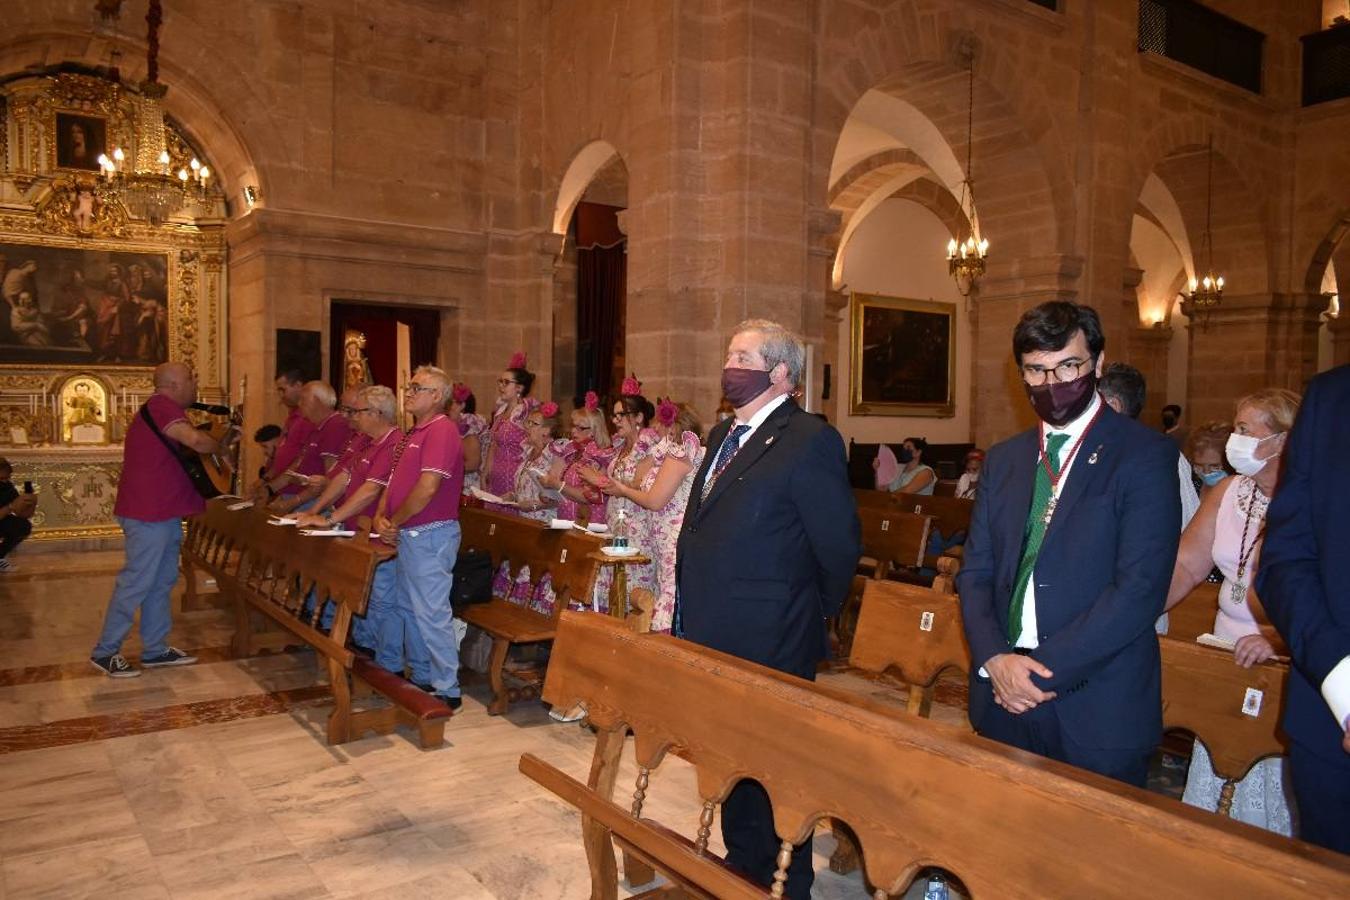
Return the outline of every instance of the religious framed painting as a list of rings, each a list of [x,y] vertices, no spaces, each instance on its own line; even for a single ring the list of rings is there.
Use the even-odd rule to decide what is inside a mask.
[[[169,257],[167,252],[141,252],[0,242],[0,358],[6,363],[35,367],[110,366],[149,367],[169,359],[170,312],[169,293]]]
[[[955,414],[954,392],[955,376],[955,307],[951,304],[854,292],[850,299],[851,331],[850,414],[856,416],[917,416],[950,417]]]
[[[58,111],[55,115],[56,139],[56,163],[59,168],[74,169],[96,172],[100,170],[99,157],[107,152],[107,122],[103,117],[89,114]]]

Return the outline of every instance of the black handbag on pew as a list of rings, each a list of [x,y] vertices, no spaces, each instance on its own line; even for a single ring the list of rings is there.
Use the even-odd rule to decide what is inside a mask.
[[[459,554],[453,568],[453,581],[450,597],[452,611],[458,611],[469,605],[485,603],[491,600],[492,584],[494,571],[492,562],[489,554],[481,551],[469,550]]]
[[[147,405],[141,405],[140,414],[151,430],[178,461],[197,493],[205,499],[212,499],[222,494],[212,480],[199,454],[189,448],[181,446],[177,448],[163,435],[150,413]]]

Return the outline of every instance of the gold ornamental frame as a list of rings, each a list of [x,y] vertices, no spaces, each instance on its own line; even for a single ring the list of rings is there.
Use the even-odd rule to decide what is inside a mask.
[[[875,294],[853,293],[850,297],[850,416],[955,417],[957,309],[953,304]]]

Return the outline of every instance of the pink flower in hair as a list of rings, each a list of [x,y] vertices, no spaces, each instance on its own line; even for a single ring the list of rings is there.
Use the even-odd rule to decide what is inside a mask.
[[[511,357],[507,367],[511,369],[525,369],[527,366],[527,358],[524,351],[517,351]]]
[[[542,417],[546,419],[552,419],[558,415],[559,408],[557,402],[549,401],[542,404],[539,411]]]
[[[676,420],[679,410],[677,404],[668,398],[660,400],[657,406],[657,420],[663,425],[667,427],[671,426]]]
[[[463,404],[472,396],[472,392],[466,384],[460,383],[456,383],[452,389],[452,401]]]
[[[585,394],[584,401],[584,408],[589,411],[596,411],[599,407],[599,399],[598,394],[594,391],[589,391]]]
[[[639,396],[641,393],[641,383],[633,376],[629,376],[623,380],[620,392],[622,396]]]

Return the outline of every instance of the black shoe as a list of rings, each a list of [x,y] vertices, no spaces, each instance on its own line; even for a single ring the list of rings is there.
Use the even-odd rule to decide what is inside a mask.
[[[436,694],[436,698],[447,704],[452,711],[459,710],[462,706],[462,697],[456,696],[452,697]]]

